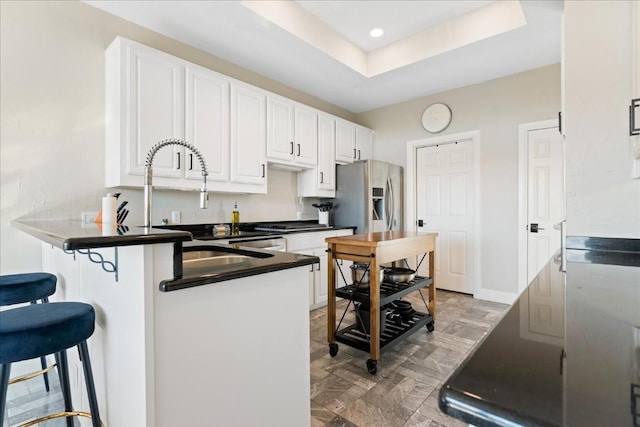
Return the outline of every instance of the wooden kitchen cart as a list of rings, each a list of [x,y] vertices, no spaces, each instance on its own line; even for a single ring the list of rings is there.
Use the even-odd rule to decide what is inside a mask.
[[[329,349],[332,358],[339,352],[336,341],[370,353],[370,358],[367,362],[367,369],[372,374],[377,373],[377,363],[381,350],[392,345],[417,330],[422,326],[426,326],[429,331],[433,331],[436,311],[436,294],[434,265],[436,233],[423,233],[399,231],[388,231],[326,238],[328,246],[328,288],[327,325]],[[418,290],[428,286],[428,313],[415,312],[409,321],[404,321],[400,324],[386,320],[385,332],[381,334],[380,322],[381,308],[405,295]],[[407,283],[381,283],[379,275],[371,272],[378,272],[381,265],[391,263],[395,266],[397,262],[415,256],[421,261],[428,262],[428,277],[416,276],[414,280]],[[340,330],[336,328],[336,296],[348,299],[349,303],[345,311],[349,309],[352,302],[369,303],[369,335],[355,325],[348,326]],[[369,289],[363,292],[357,285],[349,285],[336,289],[336,260],[345,260],[369,264]],[[341,326],[343,315],[338,328]]]

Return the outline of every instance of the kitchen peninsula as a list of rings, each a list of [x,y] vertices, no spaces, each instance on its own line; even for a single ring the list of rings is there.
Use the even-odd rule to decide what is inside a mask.
[[[43,269],[58,276],[57,300],[76,300],[92,304],[96,310],[96,329],[89,342],[100,409],[106,425],[306,425],[310,424],[308,282],[309,266],[318,262],[318,257],[256,249],[238,249],[235,266],[203,272],[199,269],[185,268],[183,280],[191,280],[188,287],[177,286],[163,293],[160,282],[181,283],[175,273],[182,267],[182,245],[193,238],[188,231],[137,227],[103,230],[97,225],[68,220],[22,220],[12,221],[14,226],[42,241]],[[72,393],[76,402],[83,402],[82,381],[72,378]],[[78,375],[76,354],[69,352],[72,377]],[[228,246],[207,242],[211,250],[230,251]],[[242,253],[257,254],[256,258],[242,257]],[[199,278],[192,274],[198,269]]]

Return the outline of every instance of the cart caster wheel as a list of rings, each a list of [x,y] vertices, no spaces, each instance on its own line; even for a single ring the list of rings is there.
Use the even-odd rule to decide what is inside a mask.
[[[335,357],[337,355],[338,351],[338,344],[336,343],[330,343],[329,346],[329,353],[331,357]]]
[[[435,326],[433,321],[427,323],[426,327],[429,332],[433,332],[435,330]]]
[[[366,363],[368,372],[372,375],[375,375],[377,372],[377,362],[376,360],[368,359]]]

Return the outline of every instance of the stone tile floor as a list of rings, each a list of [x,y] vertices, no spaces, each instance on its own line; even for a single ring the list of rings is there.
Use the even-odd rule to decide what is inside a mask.
[[[441,384],[507,310],[507,305],[477,300],[468,295],[438,290],[437,295],[437,312],[434,333],[422,328],[381,355],[376,375],[370,375],[365,367],[369,354],[341,344],[335,358],[330,357],[326,338],[326,307],[310,312],[311,384],[311,426],[408,427],[421,426],[432,427],[468,425],[443,414],[438,408],[437,396]],[[45,414],[60,411],[63,407],[57,376],[53,373],[51,377],[52,389],[48,394],[40,377],[9,386],[8,398],[8,426],[14,426]],[[411,302],[414,308],[425,307],[417,292],[403,299]],[[63,418],[38,424],[45,427],[67,426]],[[341,300],[338,304],[338,318],[344,311],[347,303]],[[344,324],[353,323],[353,312],[348,310]]]
[[[311,312],[311,404],[312,426],[411,427],[467,426],[467,424],[450,417],[440,411],[438,407],[438,393],[441,385],[472,349],[497,322],[506,311],[508,305],[477,300],[468,295],[438,290],[436,298],[436,311],[435,332],[429,333],[424,327],[384,352],[378,362],[376,375],[370,375],[365,366],[370,354],[339,344],[338,354],[333,358],[329,355],[326,337],[326,307]],[[424,303],[417,292],[403,298],[411,303],[416,310],[423,311]],[[338,320],[346,308],[346,301],[340,301],[337,306]],[[353,314],[350,308],[342,326],[353,323]]]

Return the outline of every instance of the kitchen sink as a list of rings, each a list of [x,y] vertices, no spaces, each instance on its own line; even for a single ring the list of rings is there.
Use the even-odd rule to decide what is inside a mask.
[[[229,266],[227,265],[237,264],[249,261],[253,259],[262,259],[272,257],[272,254],[229,247],[211,246],[191,246],[183,248],[183,265],[185,266],[202,268],[206,267]]]

